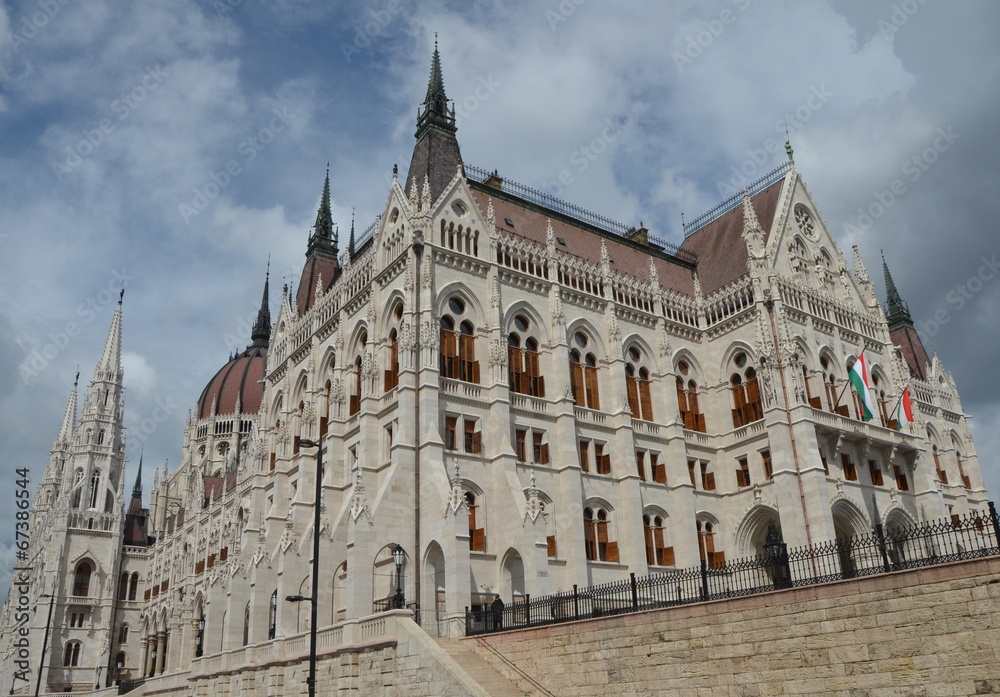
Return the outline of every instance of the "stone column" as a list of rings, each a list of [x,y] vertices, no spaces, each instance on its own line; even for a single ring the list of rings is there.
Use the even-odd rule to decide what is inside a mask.
[[[162,674],[165,660],[166,638],[166,632],[162,632],[157,635],[157,653],[155,669],[155,674]]]
[[[148,673],[149,669],[149,642],[147,638],[140,639],[140,651],[143,657],[141,671],[141,676],[145,677]]]

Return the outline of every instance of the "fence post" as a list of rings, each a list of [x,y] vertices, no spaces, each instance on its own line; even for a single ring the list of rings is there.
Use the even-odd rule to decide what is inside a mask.
[[[525,594],[525,618],[526,626],[530,627],[531,623],[530,614],[530,594]]]
[[[579,611],[579,607],[578,588],[577,584],[573,584],[573,589],[574,611],[574,618],[579,619],[580,615]]]
[[[993,501],[989,501],[988,504],[989,511],[995,537],[995,546],[1000,548],[1000,519],[998,519],[998,515]]]
[[[632,603],[632,607],[634,611],[638,609],[638,605],[637,586],[635,574],[634,572],[630,572],[631,593]]]
[[[703,558],[700,563],[701,565],[701,579],[702,591],[701,589],[702,600],[708,601],[709,597],[708,586],[707,561]]]
[[[883,564],[884,573],[889,573],[891,570],[887,553],[883,524],[880,521],[875,527],[876,534],[878,541]]]

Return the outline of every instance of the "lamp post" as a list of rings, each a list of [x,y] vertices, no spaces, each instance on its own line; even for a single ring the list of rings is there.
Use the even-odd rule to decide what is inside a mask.
[[[157,648],[155,644],[151,651],[150,660],[151,665],[148,677],[152,677],[155,673],[156,669]]]
[[[46,652],[48,647],[48,642],[55,594],[41,594],[39,598],[49,598],[49,605],[41,655],[39,661],[39,666],[38,675],[36,680],[35,697],[38,697],[39,693],[43,666]]]
[[[100,679],[103,669],[104,665],[99,665],[96,669],[96,677],[94,689],[99,691],[100,687]]]
[[[396,609],[402,609],[405,605],[405,597],[401,585],[401,571],[403,563],[405,559],[405,553],[402,547],[397,543],[392,552],[392,557],[396,567],[396,590],[393,599],[392,606]]]
[[[309,675],[307,681],[309,697],[315,697],[316,691],[317,618],[318,610],[319,546],[321,518],[320,517],[323,469],[322,460],[322,435],[316,441],[305,439],[299,439],[299,447],[315,447],[317,451],[317,463],[315,480],[313,533],[312,585],[310,614],[310,642]],[[288,596],[288,600],[296,601],[308,599],[302,596]]]
[[[765,553],[772,566],[774,585],[776,589],[788,588],[792,586],[787,549],[787,545],[783,540],[781,534],[774,523],[770,523],[768,529],[765,542]]]
[[[124,662],[120,659],[116,664],[117,671],[116,678],[116,685],[120,686],[121,682],[121,674],[124,668]]]

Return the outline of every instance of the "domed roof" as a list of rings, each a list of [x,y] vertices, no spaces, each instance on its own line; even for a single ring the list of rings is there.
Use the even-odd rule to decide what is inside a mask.
[[[264,387],[261,382],[264,378],[266,348],[259,346],[251,346],[246,351],[231,359],[212,379],[204,389],[198,402],[197,418],[207,418],[212,415],[213,403],[217,415],[236,414],[238,405],[240,414],[257,414],[263,395]]]
[[[240,414],[257,414],[263,397],[266,356],[270,335],[270,316],[268,303],[269,283],[269,262],[261,305],[251,335],[252,343],[244,352],[233,357],[221,368],[204,389],[198,401],[197,418],[201,419],[211,417],[214,406],[216,415],[236,414],[238,406]]]

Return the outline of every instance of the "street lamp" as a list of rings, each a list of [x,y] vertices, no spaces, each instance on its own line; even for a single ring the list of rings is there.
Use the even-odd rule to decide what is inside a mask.
[[[116,680],[116,685],[121,685],[121,674],[124,668],[124,661],[118,660],[116,664],[117,671]]]
[[[155,673],[156,667],[157,649],[155,645],[151,652],[150,660],[151,666],[150,671],[147,677],[152,677]]]
[[[38,675],[36,680],[35,697],[39,696],[40,684],[45,655],[47,649],[52,617],[53,607],[55,596],[54,594],[41,594],[39,598],[50,598],[48,613],[40,659],[39,660],[39,666]]]
[[[96,677],[95,685],[94,689],[99,691],[100,687],[100,677],[103,670],[104,665],[99,665],[96,669],[97,676]]]
[[[396,567],[396,589],[392,603],[393,608],[398,609],[402,609],[405,605],[405,597],[401,585],[401,571],[403,563],[405,559],[405,553],[402,547],[397,543],[392,552],[392,557]]]
[[[312,583],[311,597],[307,598],[303,596],[287,596],[288,600],[295,602],[308,599],[311,603],[309,675],[307,681],[309,697],[315,697],[316,691],[317,622],[318,589],[319,573],[319,542],[321,521],[320,517],[321,505],[323,468],[322,461],[322,435],[318,440],[300,439],[298,443],[300,447],[315,447],[317,451],[317,464],[315,478],[313,534]]]

